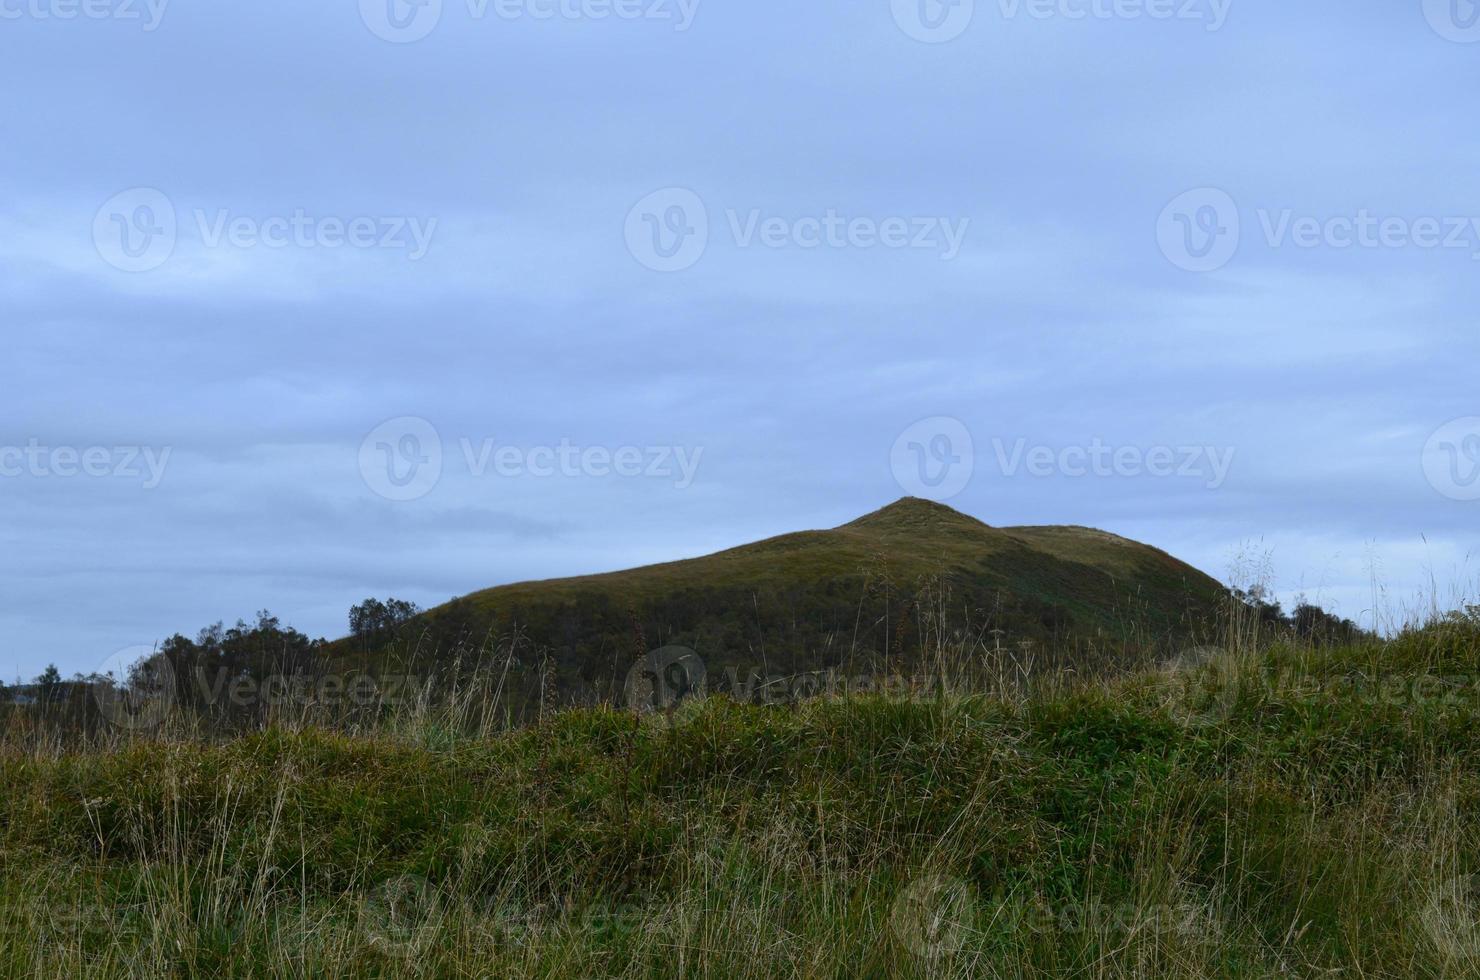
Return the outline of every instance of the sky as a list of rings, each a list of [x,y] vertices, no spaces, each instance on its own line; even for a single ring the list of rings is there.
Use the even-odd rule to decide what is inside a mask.
[[[682,559],[791,530],[836,526],[907,494],[938,499],[994,525],[1087,524],[1151,543],[1228,582],[1266,585],[1288,604],[1303,595],[1368,626],[1407,608],[1474,597],[1480,509],[1480,126],[1480,8],[1468,0],[653,0],[258,0],[0,0],[0,332],[0,678],[91,671],[123,651],[267,609],[312,636],[342,636],[349,605],[373,595],[433,604],[496,584]]]

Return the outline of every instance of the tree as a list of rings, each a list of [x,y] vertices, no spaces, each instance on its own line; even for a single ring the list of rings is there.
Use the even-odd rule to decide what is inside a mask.
[[[49,702],[55,700],[62,683],[59,671],[54,664],[49,664],[40,676],[34,681],[40,690],[41,698]]]
[[[1359,639],[1362,631],[1351,621],[1332,614],[1313,604],[1302,601],[1297,606],[1293,618],[1294,627],[1297,635],[1319,645],[1351,644]]]
[[[350,608],[349,615],[349,624],[352,635],[362,637],[372,635],[380,630],[386,618],[387,612],[385,604],[374,598],[368,598],[363,602]]]
[[[368,598],[363,602],[350,608],[349,615],[350,632],[356,637],[369,638],[382,636],[393,631],[419,614],[422,610],[413,602],[391,598],[383,602],[374,598]]]

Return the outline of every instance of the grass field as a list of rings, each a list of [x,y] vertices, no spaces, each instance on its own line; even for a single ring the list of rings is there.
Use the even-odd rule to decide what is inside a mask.
[[[11,722],[0,763],[0,972],[7,976],[892,977],[1480,976],[1480,725],[1480,609],[1359,646],[1322,649],[1247,634],[1166,667],[1147,667],[1111,680],[1020,673],[985,691],[952,680],[928,694],[816,698],[780,706],[743,705],[716,696],[648,717],[614,709],[559,711],[527,730],[498,733],[470,723],[466,707],[406,712],[358,735],[282,724],[224,741],[161,732],[78,744]]]

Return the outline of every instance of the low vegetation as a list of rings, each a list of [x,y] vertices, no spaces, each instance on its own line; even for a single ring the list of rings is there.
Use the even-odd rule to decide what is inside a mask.
[[[1230,621],[1221,645],[1110,676],[990,662],[991,647],[942,642],[929,651],[938,683],[755,704],[715,694],[644,715],[612,706],[555,711],[516,731],[479,709],[487,691],[377,714],[355,727],[281,716],[226,738],[182,725],[61,734],[12,709],[0,754],[0,971],[8,976],[967,977],[1462,976],[1480,974],[1480,608],[1390,636],[1320,640],[1248,615]]]

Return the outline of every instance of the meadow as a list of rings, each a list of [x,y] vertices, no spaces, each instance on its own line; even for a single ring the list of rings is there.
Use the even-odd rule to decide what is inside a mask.
[[[511,729],[479,708],[480,694],[419,701],[355,727],[281,715],[225,737],[171,722],[149,731],[55,732],[11,711],[0,745],[0,972],[7,976],[749,977],[1436,977],[1480,974],[1480,606],[1337,646],[1310,642],[1234,618],[1215,647],[1111,672],[1041,669],[975,641],[929,651],[939,684],[887,693],[836,692],[760,705],[716,694],[646,714],[611,705],[551,711]]]

